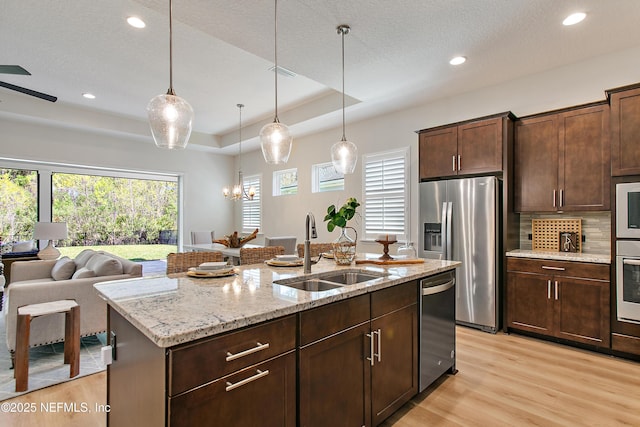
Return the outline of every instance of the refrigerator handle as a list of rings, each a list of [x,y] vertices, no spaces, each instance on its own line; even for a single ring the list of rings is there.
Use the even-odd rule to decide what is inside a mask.
[[[441,229],[441,234],[440,232],[441,239],[442,255],[442,259],[447,259],[447,224],[448,220],[447,213],[447,202],[442,202]]]
[[[447,202],[447,219],[446,242],[446,247],[447,247],[446,251],[447,255],[445,259],[452,260],[452,202]]]

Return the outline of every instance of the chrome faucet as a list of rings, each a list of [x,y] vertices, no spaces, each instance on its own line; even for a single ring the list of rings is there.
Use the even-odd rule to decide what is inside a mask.
[[[309,211],[306,216],[305,230],[304,253],[304,274],[308,274],[311,273],[311,267],[310,244],[310,229],[311,231],[311,238],[317,238],[316,226],[315,221],[314,215]]]

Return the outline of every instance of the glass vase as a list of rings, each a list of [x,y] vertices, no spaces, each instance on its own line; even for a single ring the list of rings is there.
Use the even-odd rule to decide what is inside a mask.
[[[353,261],[356,255],[357,232],[351,227],[343,227],[340,236],[332,243],[335,262],[340,265],[350,265]],[[353,238],[347,234],[347,228],[352,230],[355,234],[355,238]]]
[[[398,247],[397,254],[398,256],[402,256],[406,259],[413,259],[417,258],[416,250],[415,249],[412,242],[407,241],[404,245],[399,248]]]

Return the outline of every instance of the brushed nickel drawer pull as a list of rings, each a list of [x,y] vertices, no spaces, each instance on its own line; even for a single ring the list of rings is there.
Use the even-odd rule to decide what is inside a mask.
[[[381,362],[381,352],[382,354],[381,347],[381,329],[377,329],[377,331],[373,331],[374,334],[377,334],[378,347],[378,351],[377,354],[374,355],[377,356],[378,362]]]
[[[265,349],[269,348],[269,343],[263,344],[259,342],[257,342],[255,347],[252,348],[241,352],[236,354],[232,354],[231,352],[227,352],[226,362],[231,361],[254,353]]]
[[[548,299],[551,299],[551,280],[548,280]]]
[[[249,383],[266,376],[269,374],[269,370],[262,371],[258,369],[256,369],[256,374],[248,378],[242,380],[236,383],[226,382],[227,385],[225,389],[228,392],[234,389],[242,386],[248,383]]]
[[[565,268],[561,267],[544,266],[543,264],[542,269],[549,270],[561,271],[565,271]]]
[[[370,365],[374,367],[374,358],[375,354],[374,343],[374,337],[375,331],[370,334],[365,334],[370,340],[370,351],[371,357],[366,357],[366,360],[370,361]]]
[[[553,192],[553,207],[556,208],[557,206],[556,204],[557,190],[554,189]]]
[[[455,171],[456,171],[456,156],[454,156],[456,155],[452,156],[452,170]]]
[[[555,281],[555,300],[558,300],[558,281]]]

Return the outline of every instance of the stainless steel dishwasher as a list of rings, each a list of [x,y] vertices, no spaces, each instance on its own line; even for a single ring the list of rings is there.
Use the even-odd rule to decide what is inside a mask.
[[[456,322],[455,269],[420,280],[419,288],[420,296],[420,350],[419,391],[421,392],[446,372],[456,374],[456,365],[455,332]]]

